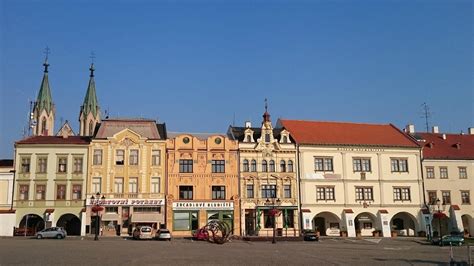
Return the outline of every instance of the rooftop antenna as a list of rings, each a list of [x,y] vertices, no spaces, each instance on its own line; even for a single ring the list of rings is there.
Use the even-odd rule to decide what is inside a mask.
[[[425,101],[421,106],[422,106],[423,112],[422,118],[426,119],[425,120],[426,132],[429,132],[429,119],[430,119],[432,114],[428,105]]]
[[[35,102],[29,99],[28,98],[29,102],[29,108],[28,125],[28,130],[27,132],[28,136],[31,136],[32,130],[36,125],[37,121],[35,120],[33,110],[35,103]]]

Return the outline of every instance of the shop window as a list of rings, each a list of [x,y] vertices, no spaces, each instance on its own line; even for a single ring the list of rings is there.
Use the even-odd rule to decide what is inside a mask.
[[[283,215],[283,227],[286,228],[294,228],[294,210],[290,210],[286,209],[282,211]]]
[[[161,207],[155,206],[157,207],[133,207],[133,211],[136,212],[145,213],[156,212],[161,213]]]
[[[197,230],[198,228],[198,212],[174,212],[173,215],[173,229],[176,231],[184,231]]]
[[[274,217],[271,214],[269,209],[265,209],[264,211],[263,209],[264,217],[264,228],[273,228],[274,221]]]
[[[363,229],[372,229],[373,227],[372,223],[370,222],[364,222],[363,225]]]
[[[108,206],[110,207],[105,207],[105,212],[108,213],[112,213],[117,214],[118,212],[118,207],[112,207]]]

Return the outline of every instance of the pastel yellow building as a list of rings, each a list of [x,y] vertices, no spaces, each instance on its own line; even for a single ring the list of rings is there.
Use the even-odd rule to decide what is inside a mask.
[[[100,226],[104,235],[125,235],[130,234],[133,228],[139,225],[148,225],[157,228],[165,224],[164,208],[165,204],[165,163],[166,131],[165,124],[157,124],[154,120],[140,119],[108,119],[102,121],[97,127],[89,148],[89,152],[87,188],[87,225],[89,234],[96,231],[97,217],[100,216]],[[99,213],[92,211],[92,207],[98,204],[104,208]]]
[[[219,220],[227,223],[235,235],[240,234],[240,219],[238,173],[238,156],[237,152],[238,146],[237,142],[229,139],[223,135],[213,134],[169,133],[167,143],[167,183],[167,226],[172,232],[174,236],[191,236],[193,231],[205,226],[210,220]]]

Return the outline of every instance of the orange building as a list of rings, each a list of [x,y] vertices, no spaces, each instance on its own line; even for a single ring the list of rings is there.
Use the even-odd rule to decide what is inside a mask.
[[[205,226],[210,220],[219,220],[227,223],[236,235],[240,234],[240,221],[238,165],[238,142],[228,139],[224,135],[212,134],[169,133],[166,146],[168,167],[167,190],[167,226],[172,232],[174,236],[191,236],[193,231]]]

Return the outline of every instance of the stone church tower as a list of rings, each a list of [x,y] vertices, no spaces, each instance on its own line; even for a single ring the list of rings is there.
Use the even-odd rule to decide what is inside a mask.
[[[46,57],[45,63],[43,64],[44,68],[44,73],[41,85],[33,110],[33,135],[40,136],[50,136],[54,135],[54,128],[55,108],[54,104],[52,100],[48,77],[48,69],[49,65]]]
[[[97,100],[95,84],[94,75],[94,65],[92,62],[90,69],[90,78],[86,94],[84,100],[83,104],[80,111],[79,120],[80,127],[79,134],[81,136],[91,136],[94,134],[94,130],[97,124],[101,122],[99,105]]]

